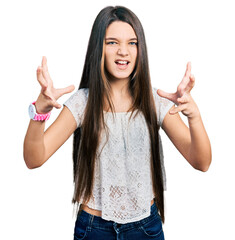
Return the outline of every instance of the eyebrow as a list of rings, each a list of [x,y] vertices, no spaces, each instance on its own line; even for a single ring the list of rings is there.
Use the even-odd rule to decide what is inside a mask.
[[[110,38],[105,38],[106,42],[108,40],[114,40],[118,41],[118,39],[117,38],[109,37]],[[133,40],[137,41],[137,38],[132,38],[130,39],[129,40],[129,41],[133,41]]]

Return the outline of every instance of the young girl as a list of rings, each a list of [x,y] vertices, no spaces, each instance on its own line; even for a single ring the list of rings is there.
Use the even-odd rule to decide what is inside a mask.
[[[81,82],[78,90],[66,101],[60,114],[53,124],[44,132],[45,122],[49,117],[53,107],[57,108],[61,107],[57,100],[61,96],[74,90],[74,85],[63,89],[55,89],[48,71],[46,57],[42,58],[42,64],[37,70],[37,78],[41,86],[41,92],[37,100],[28,107],[31,118],[24,142],[24,157],[27,167],[31,169],[39,167],[44,164],[57,149],[73,134],[74,138],[73,150],[74,176],[75,189],[72,202],[80,206],[74,230],[74,239],[164,239],[162,224],[164,220],[164,202],[165,176],[161,140],[159,134],[159,128],[161,127],[179,151],[194,168],[206,172],[211,162],[211,151],[209,139],[203,125],[199,110],[190,93],[194,85],[195,80],[191,73],[191,66],[188,62],[185,74],[175,93],[169,93],[152,88],[150,78],[146,45],[144,33],[142,26],[135,14],[125,7],[106,7],[98,14],[92,29],[87,51]],[[188,128],[179,116],[180,111],[188,118]]]

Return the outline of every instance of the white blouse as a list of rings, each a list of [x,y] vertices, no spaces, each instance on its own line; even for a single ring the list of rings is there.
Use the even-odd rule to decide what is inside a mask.
[[[134,112],[131,119],[128,122],[131,112],[119,112],[114,115],[114,120],[111,112],[104,112],[104,120],[110,132],[107,137],[104,129],[101,133],[101,141],[99,146],[95,163],[95,168],[93,196],[87,204],[90,208],[102,211],[102,218],[106,220],[111,220],[122,224],[140,220],[149,216],[151,207],[151,200],[155,197],[153,191],[152,186],[150,158],[151,154],[150,141],[148,128],[144,116],[141,112],[134,118],[135,114]],[[86,106],[89,90],[87,87],[76,91],[64,104],[72,113],[77,123],[77,127],[81,127],[84,115],[84,111]],[[153,92],[157,113],[157,120],[161,127],[165,115],[174,103],[164,98],[160,97],[157,93],[157,89],[153,88]],[[166,190],[166,178],[163,157],[162,142],[159,134],[160,144],[160,153],[163,170],[164,190]]]

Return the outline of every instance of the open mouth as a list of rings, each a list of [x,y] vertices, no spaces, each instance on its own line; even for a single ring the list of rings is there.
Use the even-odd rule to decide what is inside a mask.
[[[129,61],[126,61],[119,60],[115,61],[116,64],[120,66],[127,66],[129,63]]]

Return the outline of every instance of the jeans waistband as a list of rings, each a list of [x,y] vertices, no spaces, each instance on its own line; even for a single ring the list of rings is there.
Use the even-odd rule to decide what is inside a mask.
[[[151,207],[150,216],[147,217],[141,220],[123,224],[118,223],[113,221],[109,221],[104,219],[99,216],[97,216],[90,214],[83,210],[79,213],[79,221],[83,222],[85,225],[95,227],[102,229],[113,229],[114,225],[115,225],[120,228],[125,229],[134,228],[140,225],[141,224],[146,224],[144,223],[151,221],[157,214],[158,216],[158,209],[155,202],[154,202]]]

